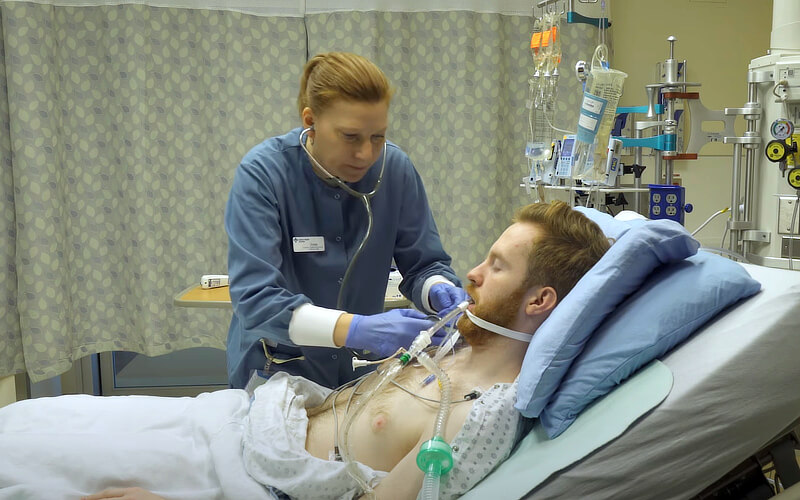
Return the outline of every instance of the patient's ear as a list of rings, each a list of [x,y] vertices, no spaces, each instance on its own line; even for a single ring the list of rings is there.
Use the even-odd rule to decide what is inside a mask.
[[[555,308],[557,301],[557,294],[554,288],[549,286],[545,286],[543,287],[534,287],[530,290],[525,303],[525,313],[531,316],[537,316],[546,315]]]

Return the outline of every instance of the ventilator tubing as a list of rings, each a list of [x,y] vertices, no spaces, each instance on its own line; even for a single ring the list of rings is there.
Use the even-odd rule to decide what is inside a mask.
[[[434,428],[432,439],[422,445],[416,459],[418,467],[425,473],[421,494],[422,500],[437,499],[439,492],[439,487],[441,476],[449,472],[453,466],[453,460],[451,447],[443,438],[449,413],[451,398],[451,384],[448,376],[424,351],[417,358],[420,363],[430,371],[436,375],[440,382],[440,404]]]
[[[408,351],[398,359],[391,360],[389,365],[373,388],[353,403],[353,410],[345,416],[340,436],[341,452],[348,474],[358,483],[364,494],[370,497],[374,497],[374,491],[362,476],[360,471],[350,452],[349,445],[350,432],[352,425],[363,410],[370,399],[387,384],[393,380],[410,360],[417,358],[420,363],[439,378],[442,385],[439,411],[434,430],[434,439],[443,434],[450,406],[450,382],[446,375],[430,357],[424,351],[431,343],[431,338],[436,332],[468,307],[469,301],[463,301],[431,327],[418,335],[412,343]],[[441,467],[436,479],[452,467],[452,455],[450,455],[448,468]],[[450,446],[444,443],[448,450]],[[438,495],[438,481],[436,494]],[[418,465],[420,459],[418,455]]]
[[[465,300],[460,303],[425,331],[420,332],[418,336],[412,343],[407,353],[409,359],[415,358],[427,348],[431,343],[431,339],[435,333],[445,326],[457,316],[463,313],[469,305],[469,301]],[[451,337],[448,337],[443,344],[447,344]]]
[[[399,359],[392,359],[388,367],[373,388],[353,403],[353,410],[347,413],[344,420],[342,430],[340,434],[340,440],[341,446],[340,451],[343,459],[346,464],[346,472],[358,483],[364,494],[371,498],[374,498],[374,492],[371,486],[367,483],[352,456],[350,452],[349,442],[350,432],[352,425],[366,406],[366,403],[384,386],[396,377],[405,364]]]

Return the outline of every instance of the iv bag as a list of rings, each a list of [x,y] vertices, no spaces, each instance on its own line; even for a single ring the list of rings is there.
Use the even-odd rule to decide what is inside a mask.
[[[601,181],[604,176],[608,141],[614,121],[618,101],[621,95],[624,81],[627,76],[624,72],[603,67],[599,60],[605,59],[606,46],[601,44],[596,48],[592,62],[591,70],[587,77],[578,123],[575,145],[573,169],[573,178],[585,181]]]

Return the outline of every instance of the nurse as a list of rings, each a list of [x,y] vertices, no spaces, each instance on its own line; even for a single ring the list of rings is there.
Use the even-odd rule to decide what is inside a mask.
[[[421,310],[434,314],[448,311],[466,297],[443,249],[421,179],[407,155],[398,146],[386,140],[391,89],[385,74],[367,59],[354,54],[333,52],[317,55],[308,62],[301,77],[298,107],[303,127],[264,141],[247,153],[237,168],[225,213],[225,226],[229,239],[228,266],[233,314],[227,341],[229,384],[241,389],[255,373],[265,378],[279,369],[333,388],[360,375],[364,369],[352,370],[352,350],[367,350],[381,357],[392,354],[399,346],[408,347],[418,333],[432,325],[424,313],[404,308],[382,313],[389,271],[393,258],[403,277],[399,290]]]

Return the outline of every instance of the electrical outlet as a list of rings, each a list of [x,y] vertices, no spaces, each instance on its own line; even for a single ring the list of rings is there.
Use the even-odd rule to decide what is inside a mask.
[[[795,205],[797,201],[795,197],[779,197],[778,214],[778,234],[790,234],[792,219],[795,209]],[[794,235],[800,234],[800,220],[795,220],[794,229]],[[800,206],[796,215],[800,216]]]

